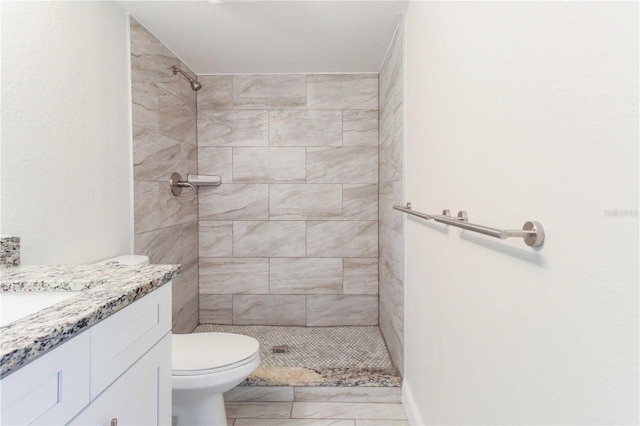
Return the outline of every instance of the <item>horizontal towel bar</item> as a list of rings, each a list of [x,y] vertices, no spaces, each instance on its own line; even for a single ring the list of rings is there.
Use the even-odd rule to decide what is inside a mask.
[[[545,237],[545,233],[542,224],[536,221],[527,221],[521,230],[505,230],[469,223],[466,211],[460,211],[457,217],[452,217],[449,210],[444,210],[441,215],[436,215],[428,214],[412,210],[411,203],[407,202],[405,206],[394,205],[393,208],[408,214],[419,217],[426,220],[431,220],[453,226],[501,239],[516,237],[523,238],[526,245],[533,247],[539,247],[543,245]]]

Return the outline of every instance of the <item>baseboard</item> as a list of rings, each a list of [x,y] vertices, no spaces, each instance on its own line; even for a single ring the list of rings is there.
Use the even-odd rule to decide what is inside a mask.
[[[425,422],[423,421],[417,405],[415,401],[411,392],[410,387],[406,381],[403,381],[402,388],[402,399],[405,410],[408,417],[409,423],[412,426],[424,426]]]

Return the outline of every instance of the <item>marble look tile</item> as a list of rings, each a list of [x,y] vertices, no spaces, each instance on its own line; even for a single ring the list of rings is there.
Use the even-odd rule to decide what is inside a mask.
[[[378,220],[378,184],[343,184],[343,220]]]
[[[304,183],[306,174],[305,169],[305,148],[287,148],[271,147],[267,148],[255,147],[233,148],[233,181],[240,183]]]
[[[191,333],[199,323],[199,315],[198,296],[196,296],[187,301],[186,303],[179,307],[176,306],[172,307],[172,332],[178,334]]]
[[[363,325],[378,325],[378,295],[306,295],[307,326],[334,326]]]
[[[310,418],[329,419],[333,418],[340,419],[376,419],[403,420],[407,418],[402,404],[368,403],[329,403],[301,402],[294,402],[291,418]]]
[[[379,216],[380,223],[385,225],[397,232],[402,233],[403,231],[403,213],[393,209],[393,205],[404,205],[403,198],[403,185],[402,181],[396,181],[394,182],[389,182],[381,183],[379,187],[379,201],[380,205]]]
[[[199,110],[197,115],[198,141],[198,146],[268,146],[268,115],[266,111],[246,110]]]
[[[198,211],[197,196],[193,191],[183,191],[179,197],[173,196],[169,183],[165,182],[159,182],[159,208],[161,221],[160,224],[164,227],[198,221],[197,215]]]
[[[236,419],[228,418],[227,419],[227,426],[235,426]]]
[[[200,258],[200,294],[269,294],[269,259],[263,258]]]
[[[199,193],[199,219],[204,221],[219,220],[257,220],[268,219],[268,185],[252,184],[224,184],[217,187],[200,188]]]
[[[248,419],[237,419],[234,426],[354,426],[354,420],[334,419]]]
[[[338,184],[272,184],[269,190],[269,220],[320,220],[341,219],[343,204],[342,186]]]
[[[217,295],[199,294],[199,317],[201,323],[232,324],[232,295]]]
[[[252,109],[261,108],[271,109],[288,108],[301,108],[305,106],[306,102],[306,82],[305,75],[301,74],[288,74],[284,75],[233,75],[233,103],[236,108]]]
[[[138,22],[132,18],[130,28],[132,77],[135,79],[137,75],[141,75],[155,82],[171,82],[177,77],[173,75],[171,71],[172,66],[181,66],[180,60],[167,48]]]
[[[199,110],[224,109],[232,109],[233,105],[232,92],[232,75],[204,75],[198,77],[198,81],[202,84],[201,90],[197,92],[197,104]]]
[[[377,74],[317,74],[307,76],[307,107],[310,109],[345,109],[378,110],[378,79]]]
[[[224,398],[225,402],[290,402],[294,400],[294,388],[289,386],[237,386],[224,394]]]
[[[336,148],[307,148],[307,183],[378,183],[378,147],[338,147]]]
[[[199,236],[198,240],[199,248],[199,257],[232,257],[232,221],[199,221]]]
[[[286,419],[290,418],[292,402],[230,402],[225,405],[228,418],[234,418],[237,420],[243,418],[256,418],[261,419],[265,418],[278,419]]]
[[[363,403],[402,403],[402,395],[401,388],[391,387],[371,387],[360,386],[356,387],[295,387],[295,402],[340,402]]]
[[[345,110],[343,113],[343,146],[378,146],[378,110],[373,110],[369,111],[363,110]]]
[[[344,294],[378,294],[378,259],[372,258],[344,258],[343,261],[344,268],[343,273],[343,290]]]
[[[305,223],[292,221],[237,221],[233,223],[233,255],[236,257],[305,257]]]
[[[168,180],[170,176],[171,171],[177,171],[190,170],[193,164],[195,167],[196,157],[196,147],[162,135],[153,131],[133,125],[133,156],[134,178],[141,180]]]
[[[391,95],[390,94],[395,91],[401,93],[403,89],[403,38],[403,25],[402,23],[396,32],[391,43],[391,47],[388,52],[386,57],[383,62],[379,75],[379,82],[380,110],[384,107]]]
[[[341,146],[343,137],[342,132],[342,112],[330,110],[303,110],[301,111],[271,111],[269,114],[269,137],[271,146],[297,146],[301,147],[312,146]]]
[[[307,255],[313,257],[377,257],[378,246],[378,225],[376,221],[309,221],[307,224]]]
[[[403,320],[397,320],[397,313],[391,313],[396,309],[392,306],[393,301],[385,297],[381,297],[379,307],[379,325],[391,358],[395,366],[402,372],[404,367],[403,351],[404,341],[402,333],[404,333]]]
[[[301,295],[233,295],[233,324],[238,325],[249,325],[253,324],[262,325],[278,325],[301,326],[306,325],[305,310],[305,296]]]
[[[135,234],[135,254],[139,254],[149,256],[151,264],[180,264],[182,261],[182,240],[181,227],[178,225],[170,227],[164,228],[142,233]]]
[[[198,147],[198,167],[197,174],[204,175],[217,175],[221,177],[223,185],[225,184],[232,183],[232,147]]]
[[[342,294],[342,259],[336,258],[270,258],[270,294]]]
[[[370,420],[360,419],[355,421],[355,426],[410,426],[409,420]]]
[[[155,181],[150,181],[134,180],[134,227],[135,233],[142,233],[160,228],[161,218],[160,205],[159,201],[160,197],[160,184]]]
[[[380,112],[380,125],[379,129],[380,133],[379,137],[380,143],[379,149],[380,161],[379,170],[380,178],[380,182],[385,182],[402,180],[403,170],[402,162],[403,152],[403,126],[402,103],[402,99],[397,99],[396,101],[388,103]]]
[[[181,225],[180,231],[182,235],[182,262],[186,264],[191,263],[195,263],[197,268],[199,256],[198,244],[199,234],[198,224],[197,220],[192,222]],[[196,267],[195,279],[197,280],[197,269]]]

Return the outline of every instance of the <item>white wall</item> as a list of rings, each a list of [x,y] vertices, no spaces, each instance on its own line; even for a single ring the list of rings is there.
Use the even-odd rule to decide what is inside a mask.
[[[109,2],[3,2],[1,7],[2,61],[2,234],[22,237],[22,263],[84,263],[132,251],[131,189],[131,173],[130,86],[128,18],[120,6]]]
[[[406,381],[418,418],[429,424],[638,424],[638,3],[543,2],[412,2],[406,15],[406,133],[406,198],[418,211],[467,210],[473,223],[518,229],[527,220],[541,220],[548,238],[540,250],[529,249],[520,239],[502,241],[436,224],[406,219]],[[608,217],[606,210],[635,210],[635,217]]]

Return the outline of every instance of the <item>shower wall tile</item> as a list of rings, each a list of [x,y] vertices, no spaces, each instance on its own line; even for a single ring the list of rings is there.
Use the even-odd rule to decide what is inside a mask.
[[[309,326],[364,325],[378,325],[378,295],[310,295],[306,296],[307,324]]]
[[[141,180],[153,180],[157,181],[168,180],[171,173],[167,170],[178,171],[182,171],[195,162],[196,158],[196,146],[181,142],[153,131],[141,127],[133,126],[133,137],[135,142],[135,146],[133,152],[133,158],[134,178]]]
[[[204,175],[219,175],[222,180],[222,184],[232,183],[232,147],[198,147],[198,167],[197,174]]]
[[[199,221],[199,257],[232,257],[232,221]]]
[[[200,294],[199,299],[200,321],[202,323],[227,324],[232,324],[232,295],[218,295]]]
[[[403,213],[393,209],[393,205],[403,205],[402,181],[395,181],[393,182],[380,183],[379,194],[380,211],[379,216],[380,224],[388,227],[401,234],[402,233],[403,219]]]
[[[187,190],[183,191],[179,197],[174,196],[171,192],[170,184],[165,181],[159,183],[159,208],[162,227],[171,226],[176,224],[197,223],[197,196],[193,191]]]
[[[269,190],[268,185],[252,184],[237,184],[223,184],[217,187],[205,187],[200,189],[198,194],[199,204],[199,219],[207,221],[218,220],[264,220],[268,219],[268,200]]]
[[[377,257],[378,251],[378,225],[377,221],[309,221],[307,224],[307,256],[316,257]]]
[[[233,181],[241,183],[305,183],[305,148],[280,148],[272,147],[266,148],[254,147],[250,148],[233,148]]]
[[[300,147],[313,146],[341,146],[343,137],[342,122],[342,111],[324,110],[305,110],[297,111],[270,111],[269,116],[270,146],[296,146]]]
[[[342,259],[336,258],[272,258],[270,261],[270,294],[342,294],[342,269],[343,271]]]
[[[198,142],[199,146],[268,146],[268,115],[267,111],[246,110],[207,110],[199,109],[197,114]]]
[[[305,298],[308,296],[298,295],[269,295],[265,296],[251,295],[233,295],[233,324],[238,325],[277,325],[300,326],[306,325],[306,315]]]
[[[233,77],[230,75],[205,75],[198,77],[198,81],[202,84],[202,88],[198,91],[197,95],[198,109],[206,110],[213,109],[233,109],[233,103],[232,91],[233,85]]]
[[[344,276],[343,289],[344,294],[378,294],[378,259],[374,258],[344,258],[343,261],[344,268],[343,275]]]
[[[182,260],[182,240],[181,227],[177,225],[171,227],[161,228],[146,232],[136,233],[135,238],[135,253],[149,256],[151,264],[179,264]]]
[[[292,75],[233,75],[233,102],[235,108],[252,109],[262,108],[267,109],[296,108],[303,108],[306,103],[306,85],[305,74]]]
[[[238,221],[233,223],[233,255],[236,257],[303,257],[306,255],[305,250],[305,222],[295,221]]]
[[[269,259],[261,258],[200,258],[200,294],[269,294]]]
[[[345,184],[343,187],[343,220],[378,220],[378,184]]]
[[[317,74],[307,76],[307,107],[310,109],[345,109],[378,110],[378,76],[374,74]]]
[[[159,228],[161,223],[160,198],[160,183],[153,181],[136,181],[134,187],[134,221],[136,225],[136,232],[140,233],[154,230]]]
[[[378,146],[378,110],[369,111],[355,110],[345,110],[343,113],[343,146]]]
[[[337,147],[335,148],[307,148],[307,155],[306,162],[308,183],[378,183],[378,147]]]
[[[269,200],[269,216],[270,220],[327,220],[331,219],[340,220],[342,217],[342,185],[336,184],[309,184],[305,185],[295,184],[276,184],[270,185]]]

